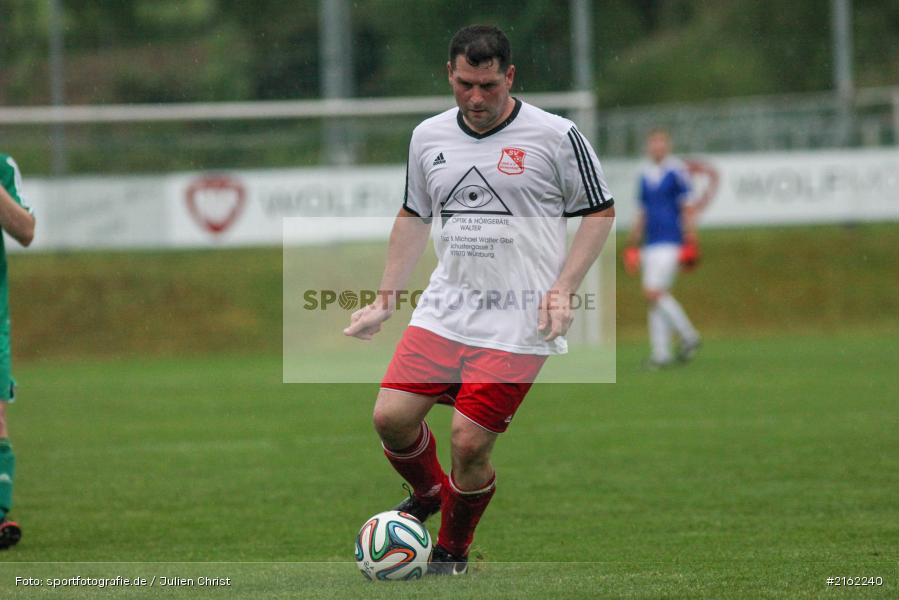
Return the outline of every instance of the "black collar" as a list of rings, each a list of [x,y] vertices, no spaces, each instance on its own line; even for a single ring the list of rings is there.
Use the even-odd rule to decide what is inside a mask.
[[[457,122],[462,131],[468,135],[477,139],[483,139],[500,131],[512,123],[520,111],[522,103],[519,99],[513,97],[515,104],[512,112],[504,121],[493,128],[483,133],[479,133],[473,130],[466,124],[461,109],[457,113]]]

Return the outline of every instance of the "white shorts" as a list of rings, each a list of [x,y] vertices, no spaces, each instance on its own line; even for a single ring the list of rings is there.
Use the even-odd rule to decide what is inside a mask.
[[[670,289],[674,282],[679,269],[679,260],[681,245],[673,243],[661,243],[644,246],[641,252],[642,274],[642,285],[645,290],[666,291]]]

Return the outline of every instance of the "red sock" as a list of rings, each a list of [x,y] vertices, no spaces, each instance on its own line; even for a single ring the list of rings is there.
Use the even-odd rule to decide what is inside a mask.
[[[420,434],[414,443],[407,448],[392,450],[384,446],[384,453],[395,470],[412,486],[415,496],[420,500],[426,502],[432,501],[436,503],[441,501],[442,491],[447,478],[439,462],[436,451],[436,441],[426,423],[422,421]]]
[[[495,492],[495,473],[488,482],[481,489],[470,491],[462,491],[457,488],[451,476],[444,492],[441,509],[442,520],[437,543],[456,557],[465,557],[472,542],[476,526]]]

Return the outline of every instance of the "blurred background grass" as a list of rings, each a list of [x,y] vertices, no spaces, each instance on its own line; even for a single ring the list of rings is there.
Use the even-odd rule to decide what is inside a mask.
[[[174,356],[183,353],[281,353],[282,343],[282,250],[275,248],[179,252],[92,252],[37,254],[18,253],[10,257],[10,289],[14,328],[14,357],[24,360],[118,356]],[[886,224],[845,226],[797,227],[707,231],[702,233],[703,263],[697,271],[681,276],[677,296],[690,308],[701,331],[709,337],[755,336],[810,333],[834,333],[842,330],[899,331],[899,226]],[[632,341],[645,337],[645,308],[637,280],[626,276],[618,267],[617,326],[619,340]],[[379,275],[383,243],[360,247],[357,254],[371,258],[342,264],[354,266],[353,280],[375,285]],[[309,248],[310,261],[321,254],[321,249]]]

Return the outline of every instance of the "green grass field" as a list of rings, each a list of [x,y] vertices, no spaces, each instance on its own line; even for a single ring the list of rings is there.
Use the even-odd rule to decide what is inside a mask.
[[[677,292],[706,336],[706,346],[691,366],[655,373],[643,371],[645,317],[636,282],[619,273],[617,383],[605,385],[537,384],[497,447],[498,491],[477,533],[470,577],[382,585],[365,583],[352,561],[354,534],[368,516],[396,504],[404,492],[382,455],[369,418],[377,385],[287,385],[282,383],[281,254],[277,249],[215,252],[23,255],[9,257],[19,400],[9,410],[17,461],[15,516],[26,535],[14,550],[0,554],[0,598],[198,598],[711,598],[882,598],[899,596],[899,292],[899,226],[876,226],[709,232],[704,235],[705,266],[679,283]],[[47,577],[157,577],[152,587],[50,589]],[[161,577],[231,577],[229,587],[162,587]],[[450,411],[438,406],[431,419],[445,464]],[[883,577],[878,587],[829,587],[827,577]],[[16,586],[16,577],[42,577],[41,587]]]
[[[281,384],[280,357],[227,357],[30,364],[20,369],[22,399],[14,408],[19,469],[16,513],[27,535],[0,567],[0,596],[14,589],[24,597],[60,595],[60,590],[14,588],[15,576],[88,575],[231,576],[234,597],[412,597],[424,593],[461,598],[571,597],[814,598],[844,595],[824,583],[828,576],[882,576],[884,587],[852,590],[857,595],[886,597],[897,593],[899,449],[895,370],[899,354],[892,335],[827,336],[711,341],[693,366],[657,374],[639,371],[642,346],[626,345],[619,352],[619,384],[589,386],[537,385],[495,453],[500,489],[483,521],[472,553],[479,560],[470,578],[371,587],[351,565],[353,535],[364,519],[401,498],[400,482],[382,458],[368,420],[375,386],[305,386]],[[106,589],[103,596],[157,594],[166,597],[228,594],[222,588]],[[449,411],[437,408],[432,423],[436,432],[446,432]],[[156,564],[31,564],[27,561],[119,562]],[[84,598],[101,593],[87,587]]]

